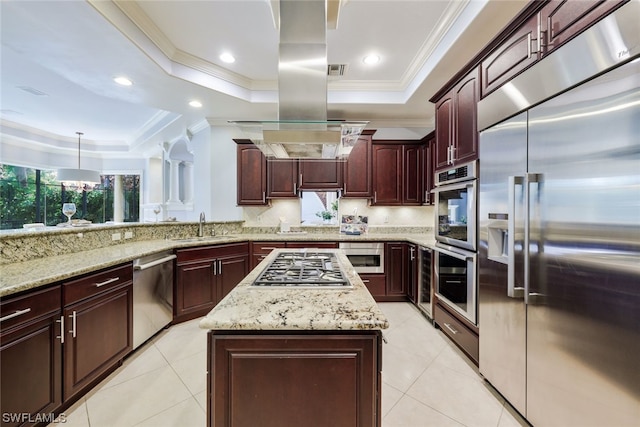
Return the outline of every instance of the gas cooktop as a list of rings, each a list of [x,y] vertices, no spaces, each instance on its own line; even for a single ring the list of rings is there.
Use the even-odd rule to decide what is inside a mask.
[[[345,277],[338,263],[335,253],[329,252],[297,251],[299,252],[281,252],[276,257],[264,270],[257,279],[253,282],[252,286],[277,287],[287,286],[292,287],[351,287],[350,283]]]

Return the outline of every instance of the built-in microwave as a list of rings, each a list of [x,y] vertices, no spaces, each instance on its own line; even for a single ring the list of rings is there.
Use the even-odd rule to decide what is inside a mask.
[[[477,326],[477,290],[476,253],[455,247],[437,244],[434,251],[435,289],[438,300],[466,318],[473,324]]]
[[[345,254],[354,268],[355,271],[359,273],[384,273],[384,257],[385,247],[384,243],[374,242],[339,242],[339,248],[342,249]]]
[[[475,251],[477,239],[476,233],[477,215],[477,162],[470,162],[435,174],[436,188],[433,190],[435,194],[435,220],[436,240],[443,243]]]

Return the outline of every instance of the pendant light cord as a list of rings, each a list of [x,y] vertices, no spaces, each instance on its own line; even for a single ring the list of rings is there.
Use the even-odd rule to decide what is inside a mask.
[[[80,139],[83,134],[82,132],[76,132],[76,133],[78,136],[78,169],[80,169]]]

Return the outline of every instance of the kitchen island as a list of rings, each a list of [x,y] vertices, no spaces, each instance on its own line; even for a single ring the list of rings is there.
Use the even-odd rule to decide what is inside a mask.
[[[313,253],[331,253],[346,281],[346,286],[253,286],[261,274],[282,253],[292,251],[282,249],[274,251],[262,262],[200,322],[200,328],[209,329],[208,347],[207,417],[209,426],[356,426],[380,426],[382,330],[388,328],[388,322],[344,254],[335,249],[314,249]]]

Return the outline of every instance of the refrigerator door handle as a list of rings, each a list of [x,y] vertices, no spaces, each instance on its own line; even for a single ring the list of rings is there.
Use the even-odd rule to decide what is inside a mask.
[[[520,286],[516,286],[515,269],[515,254],[516,224],[516,186],[523,186],[524,182],[524,177],[520,176],[509,176],[508,191],[509,203],[508,201],[507,238],[507,252],[508,256],[507,269],[507,296],[516,299],[524,298],[525,288]]]
[[[538,304],[545,300],[545,295],[535,292],[531,292],[531,282],[530,284],[531,268],[531,253],[530,249],[533,242],[536,247],[536,252],[540,251],[540,245],[539,238],[535,235],[532,243],[531,234],[531,222],[538,219],[539,202],[542,190],[543,175],[534,173],[526,173],[525,198],[527,202],[525,224],[525,237],[524,248],[525,252],[524,275],[524,300],[525,304]],[[532,191],[532,184],[536,184],[537,190],[536,195]],[[535,231],[539,230],[539,226],[536,226]],[[532,210],[535,210],[536,214],[532,214]]]

